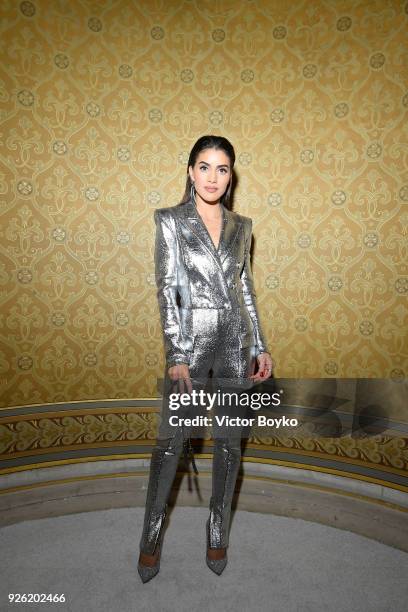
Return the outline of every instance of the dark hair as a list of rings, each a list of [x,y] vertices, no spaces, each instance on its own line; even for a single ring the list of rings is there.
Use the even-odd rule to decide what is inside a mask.
[[[198,156],[203,150],[211,148],[222,150],[228,157],[230,161],[231,170],[233,169],[235,161],[235,152],[231,143],[224,137],[212,135],[205,135],[198,139],[191,150],[188,161],[187,168],[187,178],[185,191],[180,205],[190,200],[191,194],[191,186],[192,184],[188,168],[195,165]],[[232,175],[227,189],[219,201],[227,208],[230,208],[231,201],[232,179]]]

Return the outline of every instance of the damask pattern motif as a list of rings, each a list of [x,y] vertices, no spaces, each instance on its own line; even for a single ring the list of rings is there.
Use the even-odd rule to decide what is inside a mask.
[[[231,139],[237,151],[235,210],[254,219],[254,270],[259,306],[279,377],[407,377],[407,362],[408,80],[406,34],[408,23],[408,3],[401,0],[295,0],[291,3],[265,0],[178,0],[69,0],[5,0],[0,6],[0,144],[0,283],[1,333],[0,366],[1,388],[0,407],[73,400],[157,396],[156,379],[162,375],[163,355],[153,271],[154,208],[177,204],[183,192],[188,151],[195,140],[204,133],[220,133]]]

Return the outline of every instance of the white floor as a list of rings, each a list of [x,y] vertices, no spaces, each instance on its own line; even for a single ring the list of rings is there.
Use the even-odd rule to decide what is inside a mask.
[[[175,507],[165,536],[160,573],[151,581],[143,585],[137,573],[138,547],[143,517],[143,508],[127,508],[77,514],[20,523],[0,529],[0,610],[95,612],[240,611],[275,612],[402,612],[408,609],[408,554],[352,533],[298,519],[240,511],[235,513],[230,534],[229,563],[220,578],[212,573],[205,564],[205,527],[208,511],[202,508]],[[26,593],[65,594],[66,603],[42,603],[8,604],[8,593]]]

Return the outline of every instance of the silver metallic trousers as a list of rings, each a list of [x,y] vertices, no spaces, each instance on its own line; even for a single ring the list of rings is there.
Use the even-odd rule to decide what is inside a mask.
[[[212,372],[213,392],[219,381],[223,390],[233,389],[242,384],[248,388],[248,376],[254,372],[255,360],[253,347],[240,347],[238,338],[231,334],[233,311],[225,309],[218,312],[217,323],[212,332],[196,339],[190,358],[189,369],[194,389],[202,386]],[[169,425],[168,417],[170,413],[166,396],[164,395],[157,443],[152,453],[142,536],[140,542],[140,550],[146,554],[153,554],[163,533],[163,527],[167,511],[167,504],[181,454],[186,447],[191,432],[189,428]],[[212,489],[208,527],[208,539],[210,548],[224,548],[228,547],[231,505],[241,460],[241,427],[213,427],[214,448],[213,452]],[[237,416],[240,410],[238,406],[231,405],[228,409],[230,415]]]
[[[223,390],[236,388],[241,382],[248,385],[247,377],[254,372],[255,360],[253,347],[240,347],[238,338],[232,333],[234,312],[226,309],[218,311],[216,325],[213,330],[206,330],[205,336],[196,338],[190,357],[189,369],[194,389],[202,386],[212,373],[213,392],[217,386]],[[166,397],[164,395],[159,430],[156,445],[152,452],[142,536],[140,542],[140,550],[147,554],[153,554],[163,533],[163,527],[167,512],[167,503],[177,470],[180,456],[190,441],[190,429],[182,426],[170,426],[168,418],[170,414]],[[210,548],[224,548],[228,547],[231,505],[241,461],[241,429],[237,427],[213,427],[214,449],[213,453],[212,490],[208,528],[208,539]],[[238,406],[231,405],[228,412],[234,416],[239,412]]]

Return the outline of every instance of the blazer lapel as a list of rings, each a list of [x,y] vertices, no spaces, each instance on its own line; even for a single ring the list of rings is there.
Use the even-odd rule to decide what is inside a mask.
[[[220,238],[220,242],[218,250],[218,255],[221,262],[222,263],[231,251],[234,242],[238,235],[239,231],[241,227],[241,223],[237,220],[236,216],[231,213],[227,208],[222,205],[224,219],[223,228]]]
[[[196,206],[190,199],[185,205],[184,213],[181,220],[201,241],[218,265],[221,265],[229,253],[241,227],[241,223],[237,221],[235,217],[226,207],[221,204],[221,208],[223,217],[223,221],[218,249],[216,249],[207,229],[197,210]]]
[[[198,212],[194,203],[190,199],[184,206],[183,214],[180,219],[200,240],[218,265],[220,265],[220,261],[216,250],[206,227]]]

